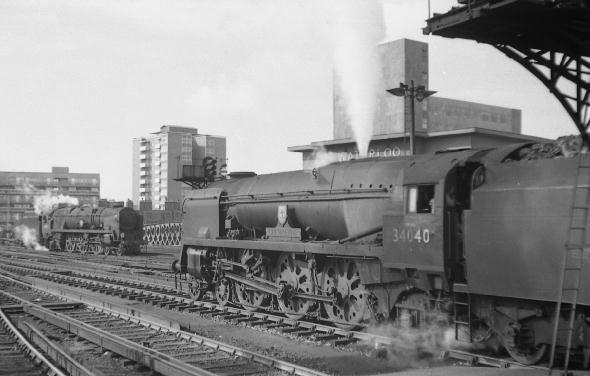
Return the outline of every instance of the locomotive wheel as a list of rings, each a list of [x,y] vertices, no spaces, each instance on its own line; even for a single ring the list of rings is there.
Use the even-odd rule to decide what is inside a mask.
[[[50,251],[54,251],[58,252],[63,250],[61,248],[59,242],[57,239],[53,239],[50,243],[49,249]]]
[[[75,252],[83,254],[85,253],[86,245],[86,244],[79,240],[75,242]]]
[[[542,344],[535,347],[521,348],[506,346],[505,347],[510,356],[515,360],[520,363],[526,365],[533,365],[537,363],[541,360],[545,353],[547,348],[547,344]]]
[[[246,310],[253,311],[268,308],[272,300],[272,296],[268,293],[262,292],[244,284],[235,282],[235,295],[239,304],[241,304]],[[252,275],[266,280],[270,280],[270,267],[261,252],[248,249],[243,249],[240,254],[240,261]]]
[[[245,309],[249,311],[256,311],[268,307],[270,302],[271,298],[269,294],[258,291],[248,286],[241,283],[235,282],[235,293],[238,301],[241,306]]]
[[[215,286],[215,295],[217,300],[220,305],[225,306],[231,299],[232,281],[227,278],[221,278]]]
[[[314,306],[315,301],[306,299],[294,297],[293,293],[315,294],[316,290],[311,271],[306,261],[297,260],[294,254],[288,253],[280,255],[278,262],[278,271],[277,284],[283,285],[283,294],[279,293],[278,300],[279,307],[285,314],[289,318],[295,320],[301,320]]]
[[[506,334],[502,335],[502,342],[505,348],[511,357],[518,362],[525,365],[533,365],[539,362],[543,357],[547,348],[547,344],[534,345],[534,331],[528,328],[526,324],[524,324],[516,335],[510,336]]]
[[[188,290],[189,294],[193,300],[201,300],[204,295],[206,291],[203,287],[202,283],[197,279],[193,276],[191,275],[188,282]]]
[[[69,253],[73,253],[75,246],[72,240],[70,239],[66,239],[65,250]]]
[[[117,256],[123,256],[125,253],[126,247],[122,244],[118,245],[120,246],[114,247],[113,246],[114,254]]]
[[[358,327],[365,318],[368,310],[368,306],[366,300],[369,294],[362,285],[356,263],[352,260],[332,260],[327,262],[322,273],[320,273],[320,278],[323,295],[333,296],[332,303],[324,302],[322,304],[329,320],[342,329],[350,330]]]
[[[95,244],[88,244],[87,249],[87,253],[97,254],[97,247],[99,247]]]
[[[103,245],[101,244],[96,244],[94,250],[94,254],[97,255],[105,254],[105,249]]]

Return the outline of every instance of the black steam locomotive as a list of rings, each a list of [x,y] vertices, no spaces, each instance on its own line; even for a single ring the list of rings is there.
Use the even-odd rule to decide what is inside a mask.
[[[554,323],[558,319],[560,330],[568,326],[567,311],[572,309],[572,299],[561,296],[560,277],[563,272],[564,244],[568,243],[573,196],[579,186],[590,186],[590,172],[583,184],[576,180],[580,163],[590,164],[590,157],[585,155],[532,160],[521,158],[530,145],[519,144],[490,150],[466,150],[388,159],[368,159],[332,164],[309,172],[297,171],[232,179],[212,183],[205,189],[191,192],[183,204],[183,247],[173,269],[187,278],[191,293],[197,300],[210,290],[221,304],[231,302],[252,310],[280,310],[295,320],[310,314],[345,328],[357,327],[370,322],[392,319],[412,324],[446,316],[459,332],[468,333],[472,341],[489,341],[492,337],[518,361],[531,364],[540,360],[552,339]],[[583,275],[575,310],[573,348],[590,348],[590,328],[587,321],[590,305],[590,277]],[[563,346],[569,342],[565,334],[557,336],[557,346]],[[588,271],[590,260],[583,258],[581,262]],[[565,302],[556,316],[557,301]]]
[[[36,225],[39,243],[51,251],[65,251],[71,253],[83,253],[125,255],[139,254],[141,244],[143,244],[143,220],[141,215],[131,208],[123,207],[92,208],[88,206],[64,207],[58,208],[46,215],[39,216]]]

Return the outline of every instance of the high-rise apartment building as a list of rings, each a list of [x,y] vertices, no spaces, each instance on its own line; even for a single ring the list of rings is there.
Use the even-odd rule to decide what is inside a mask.
[[[0,171],[0,227],[11,225],[22,218],[35,215],[34,210],[35,198],[48,195],[55,196],[63,195],[72,197],[77,199],[80,205],[86,205],[97,206],[100,195],[100,173],[70,173],[68,167],[53,167],[51,172],[22,172]]]
[[[217,160],[219,174],[221,165],[226,163],[226,142],[225,137],[198,134],[197,128],[163,125],[158,132],[152,133],[147,136],[133,139],[133,200],[135,207],[140,208],[140,202],[151,202],[151,209],[164,209],[166,202],[181,202],[185,191],[191,189],[187,185],[175,180],[183,177],[183,172],[190,171],[195,175],[203,174],[203,159],[208,156]]]

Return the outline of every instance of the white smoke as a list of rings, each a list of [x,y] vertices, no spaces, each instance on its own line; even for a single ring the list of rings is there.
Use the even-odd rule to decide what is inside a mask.
[[[378,49],[378,43],[382,41],[385,34],[385,28],[381,3],[377,1],[340,0],[331,3],[335,18],[333,25],[332,35],[334,48],[334,60],[337,83],[341,88],[360,156],[362,158],[366,157],[373,128],[374,115],[376,110],[378,96],[383,95],[382,70]]]
[[[25,247],[33,248],[40,251],[48,251],[47,248],[38,243],[37,236],[37,230],[28,227],[24,225],[17,225],[13,230],[15,236],[18,240],[22,241]]]
[[[24,192],[27,199],[33,198],[34,209],[35,215],[46,215],[59,206],[59,204],[65,204],[75,206],[79,205],[79,201],[77,198],[61,194],[56,194],[55,192],[48,190],[43,191],[35,188],[31,183],[25,183],[20,188]]]
[[[423,324],[418,328],[405,328],[391,323],[368,327],[368,332],[382,336],[386,336],[392,339],[393,343],[389,346],[380,348],[380,357],[385,358],[394,364],[396,368],[402,369],[406,368],[427,367],[433,363],[439,361],[440,355],[445,349],[460,347],[459,343],[455,339],[455,334],[453,329],[445,325],[429,324]]]
[[[76,206],[80,203],[77,198],[61,194],[57,195],[50,191],[46,191],[43,196],[35,196],[34,201],[34,210],[37,215],[45,215],[49,213],[54,209],[60,204],[64,204]]]
[[[338,153],[332,152],[327,151],[325,148],[321,147],[321,148],[314,151],[311,157],[313,164],[310,168],[319,168],[338,161],[339,159]]]

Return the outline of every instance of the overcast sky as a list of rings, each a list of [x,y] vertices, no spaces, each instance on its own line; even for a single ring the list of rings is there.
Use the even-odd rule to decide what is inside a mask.
[[[384,0],[371,3],[380,13],[359,14],[358,18],[343,17],[341,13],[345,1],[245,0],[40,1],[2,0],[0,6],[0,171],[50,171],[51,166],[69,166],[71,172],[98,172],[101,176],[101,197],[121,199],[131,198],[131,138],[157,131],[162,124],[194,126],[202,133],[226,136],[229,171],[274,172],[301,168],[301,154],[287,152],[287,147],[332,138],[332,75],[335,39],[345,20],[353,31],[383,23],[383,41],[407,38],[429,42],[430,88],[445,97],[523,109],[523,133],[550,138],[577,132],[565,111],[543,85],[523,68],[491,47],[473,42],[421,35],[427,16],[427,0]],[[432,11],[444,12],[457,2],[449,0],[432,0]],[[369,4],[371,0],[358,0],[355,5]]]

